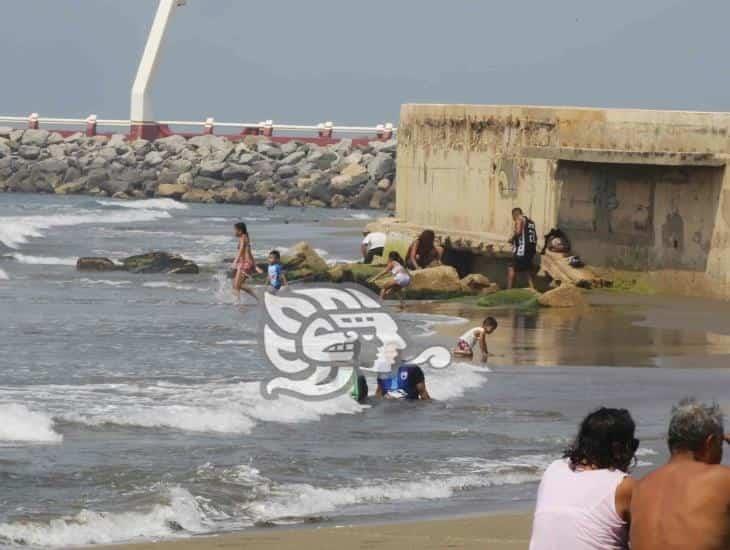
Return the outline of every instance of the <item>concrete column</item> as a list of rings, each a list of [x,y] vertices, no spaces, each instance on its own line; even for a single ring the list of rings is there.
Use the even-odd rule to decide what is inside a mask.
[[[39,127],[39,117],[38,113],[31,113],[28,118],[28,128],[31,129],[38,129]]]
[[[178,7],[184,5],[185,0],[159,0],[156,14],[151,27],[143,54],[141,58],[131,92],[131,100],[130,119],[131,123],[130,138],[156,139],[160,134],[160,128],[154,121],[151,108],[150,93],[152,83],[160,58],[166,32],[174,10]]]
[[[97,133],[97,115],[92,114],[87,117],[86,122],[86,129],[85,133],[87,137],[94,137]]]
[[[262,134],[266,137],[272,137],[274,132],[273,129],[273,122],[272,120],[268,120],[264,122],[263,122],[261,126]]]
[[[210,117],[207,117],[205,123],[204,122],[204,127],[203,134],[206,135],[212,135],[214,132],[214,118]]]

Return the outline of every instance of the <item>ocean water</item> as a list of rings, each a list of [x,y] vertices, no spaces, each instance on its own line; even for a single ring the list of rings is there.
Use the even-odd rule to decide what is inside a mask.
[[[125,202],[90,198],[0,194],[0,546],[59,547],[187,536],[273,525],[394,520],[530,507],[541,472],[569,441],[580,417],[600,403],[628,406],[640,421],[640,472],[664,459],[662,433],[671,402],[687,392],[707,397],[728,381],[725,369],[642,368],[620,369],[593,365],[540,368],[539,360],[517,364],[504,356],[489,366],[458,364],[442,371],[425,370],[434,403],[387,402],[361,406],[346,397],[324,403],[300,402],[287,396],[271,402],[260,397],[259,382],[270,374],[257,348],[257,308],[233,305],[223,260],[234,255],[233,222],[247,221],[255,250],[263,252],[307,240],[332,262],[357,257],[360,225],[377,213],[206,205],[186,205],[167,200]],[[77,272],[73,266],[78,256],[99,255],[117,258],[154,249],[172,251],[196,260],[203,268],[199,275],[176,276]],[[438,323],[468,328],[461,315],[437,313],[422,305],[394,313],[422,343],[451,343],[433,330]],[[500,314],[503,334],[519,334],[514,327],[533,326],[525,314]],[[495,341],[497,346],[528,349],[513,337]]]

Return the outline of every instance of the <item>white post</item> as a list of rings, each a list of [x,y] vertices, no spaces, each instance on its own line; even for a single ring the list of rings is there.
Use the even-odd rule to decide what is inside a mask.
[[[183,6],[186,0],[159,0],[157,11],[150,30],[145,48],[139,64],[135,80],[132,86],[130,120],[133,126],[155,121],[152,114],[149,94],[151,85],[160,57],[166,31],[172,15],[176,7]]]

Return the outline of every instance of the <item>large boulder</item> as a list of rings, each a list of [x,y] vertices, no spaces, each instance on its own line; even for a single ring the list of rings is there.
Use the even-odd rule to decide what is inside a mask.
[[[42,147],[46,146],[50,134],[47,130],[39,129],[27,129],[23,134],[20,142],[24,145]]]
[[[126,258],[121,261],[124,269],[131,272],[138,273],[196,273],[199,271],[195,263],[178,255],[174,255],[166,252],[156,251]]]
[[[282,259],[282,264],[287,271],[293,274],[292,279],[321,275],[325,274],[328,270],[328,266],[325,260],[306,242],[299,242],[292,247]]]
[[[473,294],[486,294],[495,292],[499,290],[498,284],[492,282],[485,276],[483,274],[473,273],[466,276],[459,281],[463,292]]]
[[[377,181],[385,177],[390,176],[395,173],[395,169],[396,167],[394,159],[389,155],[385,153],[378,153],[368,166],[368,171],[372,179]]]
[[[122,268],[107,257],[82,257],[77,260],[76,269],[82,271],[112,271],[120,269]]]
[[[185,137],[178,135],[172,135],[170,136],[158,139],[154,143],[156,148],[166,151],[172,154],[177,154],[183,150],[187,143]]]
[[[251,167],[247,165],[235,164],[229,164],[222,172],[222,176],[224,180],[245,179],[249,177],[255,173],[255,170]]]
[[[223,172],[226,168],[226,164],[223,162],[219,162],[212,160],[210,161],[205,161],[200,164],[199,174],[206,177],[219,178]]]
[[[188,192],[189,188],[187,185],[179,184],[162,184],[158,186],[156,193],[158,197],[172,198],[177,200],[181,199],[184,194]]]
[[[543,294],[538,297],[538,303],[542,306],[547,307],[566,308],[583,307],[587,305],[587,301],[582,291],[578,287],[571,285],[563,284],[558,287]]]
[[[182,195],[182,200],[186,202],[205,203],[211,203],[215,202],[215,196],[213,191],[205,189],[193,188]]]
[[[368,170],[365,167],[358,164],[349,164],[341,171],[341,175],[349,177],[351,180],[353,185],[358,185],[366,182],[369,178]]]
[[[18,149],[18,155],[23,158],[29,160],[34,160],[38,158],[41,152],[40,147],[35,145],[21,145]]]
[[[439,294],[460,293],[462,290],[460,279],[457,270],[451,266],[443,265],[419,270],[411,271],[412,279],[411,284],[408,288],[408,292],[425,292]]]

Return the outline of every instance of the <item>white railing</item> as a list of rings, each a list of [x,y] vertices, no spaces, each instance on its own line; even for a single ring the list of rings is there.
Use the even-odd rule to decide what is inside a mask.
[[[367,135],[390,138],[397,132],[397,128],[389,123],[380,124],[376,126],[339,126],[327,121],[315,125],[285,124],[275,123],[270,120],[255,123],[239,122],[219,122],[210,117],[203,121],[175,120],[164,120],[153,123],[159,126],[170,126],[202,128],[203,133],[213,133],[214,127],[237,129],[245,133],[253,130],[262,135],[270,136],[276,133],[313,133],[323,137],[330,137],[335,133],[343,135]],[[86,119],[74,118],[40,117],[36,112],[28,116],[0,116],[0,124],[21,125],[31,128],[37,128],[41,126],[56,126],[70,128],[83,125],[88,133],[95,133],[97,127],[120,127],[132,128],[133,124],[131,120],[97,118],[96,115],[89,115]]]

